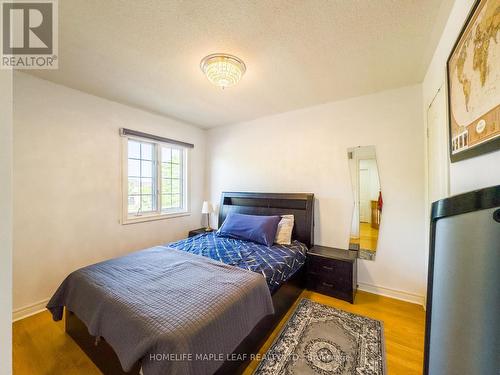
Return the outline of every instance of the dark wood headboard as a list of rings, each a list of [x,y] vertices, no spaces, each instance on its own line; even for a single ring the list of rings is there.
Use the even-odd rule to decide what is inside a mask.
[[[255,215],[280,215],[293,214],[295,219],[292,238],[304,243],[310,249],[314,243],[314,194],[310,193],[264,193],[242,192],[222,192],[218,220],[220,228],[228,213],[232,212]]]

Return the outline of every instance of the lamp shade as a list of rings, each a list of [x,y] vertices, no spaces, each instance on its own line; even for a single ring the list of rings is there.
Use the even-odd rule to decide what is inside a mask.
[[[202,210],[201,213],[203,214],[207,214],[212,212],[212,206],[210,202],[206,201],[204,201],[202,206]]]

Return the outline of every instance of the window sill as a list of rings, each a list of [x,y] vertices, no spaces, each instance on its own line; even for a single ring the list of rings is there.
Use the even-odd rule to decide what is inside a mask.
[[[191,215],[191,212],[177,212],[175,213],[171,213],[152,215],[146,215],[134,217],[129,217],[122,219],[122,225],[126,225],[130,224],[146,222],[151,221],[161,220],[180,217],[189,216]]]

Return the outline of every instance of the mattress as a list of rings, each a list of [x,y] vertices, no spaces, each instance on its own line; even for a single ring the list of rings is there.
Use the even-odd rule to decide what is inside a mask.
[[[167,246],[190,253],[200,255],[230,265],[262,274],[265,278],[271,293],[277,290],[279,286],[289,279],[305,262],[307,249],[306,245],[298,241],[294,240],[291,245],[281,245],[275,244],[270,247],[252,242],[243,240],[217,236],[215,232],[209,232],[168,244]]]

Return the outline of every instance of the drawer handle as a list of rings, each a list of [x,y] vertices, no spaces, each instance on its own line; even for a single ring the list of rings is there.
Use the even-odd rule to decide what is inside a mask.
[[[322,268],[327,270],[331,271],[335,268],[332,266],[327,266],[323,265]]]
[[[326,282],[322,282],[322,285],[330,288],[333,288],[333,284],[328,283]]]

